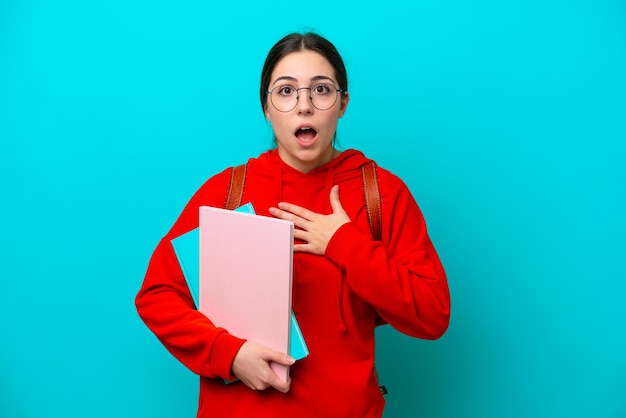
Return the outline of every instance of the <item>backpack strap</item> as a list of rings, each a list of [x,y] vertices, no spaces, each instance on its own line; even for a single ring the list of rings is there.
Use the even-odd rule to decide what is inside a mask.
[[[371,232],[374,240],[381,241],[382,226],[381,203],[378,179],[376,173],[376,164],[372,161],[362,167],[362,174],[365,200]],[[374,374],[380,391],[385,396],[388,392],[386,386],[380,382],[377,366],[374,366]],[[376,322],[376,326],[384,325],[386,323],[377,313]]]
[[[247,164],[243,164],[238,166],[233,167],[232,170],[230,182],[225,205],[224,208],[229,210],[233,210],[239,207],[241,203],[247,168]]]
[[[380,194],[376,170],[376,164],[372,161],[361,167],[362,172],[365,200],[369,223],[373,238],[378,241],[381,240],[382,228],[381,203]]]

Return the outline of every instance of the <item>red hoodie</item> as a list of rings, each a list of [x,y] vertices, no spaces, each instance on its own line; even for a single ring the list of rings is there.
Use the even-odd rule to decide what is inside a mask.
[[[196,310],[171,244],[171,240],[198,226],[198,208],[202,205],[224,207],[231,172],[230,168],[209,179],[193,196],[172,228],[158,245],[150,261],[143,285],[136,298],[136,305],[140,316],[168,350],[189,369],[200,376],[200,393],[198,417],[262,417],[291,416],[300,418],[363,417],[381,417],[385,402],[378,387],[374,371],[374,332],[378,315],[397,330],[417,338],[436,339],[444,333],[449,323],[450,299],[444,270],[428,236],[423,216],[409,190],[400,179],[384,169],[377,168],[381,198],[382,240],[377,242],[371,237],[364,197],[361,166],[370,161],[360,151],[348,150],[332,161],[306,174],[302,174],[284,163],[274,149],[249,160],[242,203],[252,202],[257,214],[270,216],[268,209],[283,200],[325,215],[332,212],[329,199],[330,188],[338,183],[341,203],[351,220],[337,231],[327,246],[325,256],[295,252],[293,271],[293,309],[311,354],[290,367],[292,381],[290,391],[285,394],[272,389],[253,391],[240,382],[226,385],[222,378],[232,379],[231,368],[234,357],[244,341],[213,325],[209,319]]]

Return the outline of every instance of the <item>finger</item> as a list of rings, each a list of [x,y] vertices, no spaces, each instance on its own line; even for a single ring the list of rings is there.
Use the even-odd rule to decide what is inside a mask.
[[[286,366],[290,366],[294,364],[296,360],[293,357],[286,353],[272,349],[268,347],[265,347],[266,350],[263,356],[264,360],[270,362],[274,362]]]
[[[294,244],[293,249],[294,252],[311,252],[308,244]]]
[[[294,238],[298,240],[303,240],[301,241],[309,242],[310,234],[306,230],[297,228],[295,229],[294,230]]]
[[[296,227],[303,230],[307,230],[311,222],[297,215],[280,209],[274,208],[269,209],[270,214],[279,219],[285,220],[293,222]]]
[[[287,393],[290,389],[291,379],[288,377],[287,381],[283,381],[277,377],[276,376],[276,381],[273,382],[272,387],[277,390],[283,393]]]
[[[285,210],[280,209],[275,207],[270,207],[269,210],[270,214],[280,219],[292,221],[298,217],[296,215]]]
[[[291,378],[287,378],[289,379],[285,382],[280,382],[280,384],[275,388],[278,390],[283,393],[287,393],[289,391],[291,382]]]
[[[343,212],[343,208],[339,197],[339,185],[335,185],[331,188],[329,196],[331,206],[333,213],[342,212]]]
[[[294,364],[296,360],[292,357],[287,354],[272,350],[267,353],[268,355],[267,360],[286,366],[290,366]],[[267,381],[267,383],[280,392],[285,393],[289,391],[291,381],[288,375],[287,377],[287,381],[284,381],[280,378],[272,371],[271,376]]]
[[[306,220],[311,220],[315,217],[315,213],[303,207],[285,202],[278,202],[278,208],[286,212],[288,212]]]

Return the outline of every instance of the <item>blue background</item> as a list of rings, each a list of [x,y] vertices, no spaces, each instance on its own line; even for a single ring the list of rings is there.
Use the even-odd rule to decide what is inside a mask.
[[[454,311],[448,333],[437,342],[412,340],[387,327],[379,330],[378,362],[383,381],[390,391],[385,417],[626,417],[626,328],[624,256],[624,218],[626,114],[626,4],[617,0],[416,1],[409,6],[398,2],[233,2],[229,5],[195,1],[4,1],[0,2],[0,185],[1,189],[0,417],[192,417],[197,405],[197,378],[171,357],[137,317],[133,302],[152,251],[193,192],[212,174],[260,153],[271,145],[271,132],[259,106],[258,85],[263,59],[273,43],[288,32],[313,27],[336,44],[348,66],[352,102],[338,130],[342,148],[358,148],[406,181],[424,211],[432,238],[448,271]]]

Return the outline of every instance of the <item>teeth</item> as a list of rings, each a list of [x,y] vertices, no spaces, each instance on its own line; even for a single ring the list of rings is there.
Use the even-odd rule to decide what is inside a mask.
[[[305,127],[301,128],[301,130],[309,130],[312,128],[308,127]]]

